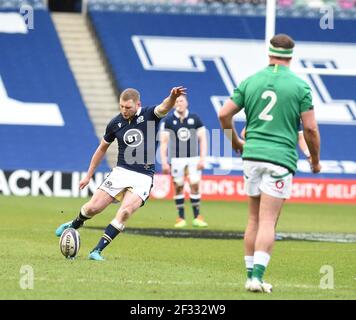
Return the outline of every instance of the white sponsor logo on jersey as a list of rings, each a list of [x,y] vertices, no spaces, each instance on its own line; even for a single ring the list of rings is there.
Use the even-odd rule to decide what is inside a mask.
[[[126,145],[130,146],[131,147],[136,147],[140,145],[143,141],[143,134],[141,130],[137,129],[129,129],[124,135],[123,139]]]

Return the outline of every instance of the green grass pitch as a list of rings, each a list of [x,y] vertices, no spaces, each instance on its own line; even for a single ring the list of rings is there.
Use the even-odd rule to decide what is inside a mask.
[[[236,300],[243,299],[356,299],[356,243],[346,243],[291,241],[277,241],[265,279],[274,285],[274,292],[270,295],[249,293],[244,290],[245,273],[242,240],[229,240],[157,237],[129,234],[122,234],[103,252],[106,262],[87,261],[87,255],[100,238],[102,231],[89,228],[81,228],[81,248],[76,260],[67,260],[61,255],[54,231],[58,225],[73,218],[86,199],[67,199],[36,197],[0,197],[0,202],[0,262],[0,299],[133,299],[137,300],[188,299]],[[356,215],[355,206],[339,205],[318,205],[286,204],[279,222],[278,232],[315,232],[356,233]],[[217,202],[203,202],[202,210],[211,230],[243,231],[246,223],[247,203]],[[130,219],[127,227],[144,228],[172,228],[175,220],[175,209],[172,201],[151,200]],[[118,207],[113,205],[87,223],[87,226],[104,228],[112,219]],[[325,265],[332,266],[334,288],[324,289],[319,286],[325,275],[319,271]],[[21,289],[26,274],[21,272],[22,266],[30,266],[34,273],[33,289]],[[190,226],[192,218],[191,209],[187,200],[186,213]]]

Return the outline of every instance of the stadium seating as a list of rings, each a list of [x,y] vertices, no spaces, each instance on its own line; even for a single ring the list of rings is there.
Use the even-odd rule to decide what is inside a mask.
[[[91,122],[70,69],[48,11],[44,9],[41,1],[33,0],[30,4],[42,9],[35,10],[33,18],[33,29],[28,29],[18,10],[19,1],[2,1],[0,12],[0,114],[0,168],[5,171],[18,169],[37,170],[56,170],[64,172],[81,171],[86,171],[92,154],[96,149],[98,142]],[[99,170],[107,171],[108,167],[105,160]]]
[[[258,16],[264,16],[266,7],[265,2],[245,1],[247,2],[233,0],[221,1],[216,0],[208,1],[194,1],[184,0],[180,1],[162,0],[104,0],[89,0],[89,10],[96,10],[134,12],[148,12],[159,13],[182,14],[198,14],[233,15]],[[320,8],[326,5],[333,7],[335,18],[346,19],[351,19],[356,18],[356,8],[353,0],[342,0],[338,1],[334,0],[316,1],[294,0],[282,0],[278,2],[277,11],[277,16],[286,17],[307,17],[311,18],[320,17]]]
[[[242,73],[246,72],[246,76],[259,66],[264,66],[263,54],[264,27],[265,17],[241,15],[242,10],[250,10],[252,5],[237,6],[239,15],[224,14],[221,8],[232,8],[235,4],[210,4],[209,15],[196,10],[186,14],[181,12],[159,11],[168,8],[168,4],[146,5],[147,11],[137,11],[135,6],[143,5],[136,3],[124,5],[122,1],[116,9],[105,7],[97,9],[92,5],[89,12],[91,21],[111,67],[117,84],[120,88],[135,87],[141,90],[144,104],[155,104],[165,97],[170,86],[182,84],[189,88],[191,105],[194,111],[199,113],[210,132],[220,127],[216,114],[219,102],[227,98],[238,81],[243,77]],[[355,132],[354,119],[354,102],[356,97],[352,88],[355,84],[355,77],[322,76],[316,80],[309,76],[304,76],[314,88],[318,119],[325,123],[320,126],[323,138],[322,159],[332,159],[331,163],[339,168],[329,168],[329,173],[325,177],[342,177],[343,171],[337,161],[354,160],[354,151],[348,149],[348,154],[344,154],[344,148],[337,143],[338,139],[342,139],[346,145],[353,145],[352,138]],[[347,32],[355,26],[354,20],[337,20],[338,27],[332,32],[327,32],[319,27],[320,12],[316,18],[311,8],[302,11],[303,18],[298,16],[294,19],[282,17],[278,20],[277,29],[293,35],[300,45],[297,51],[306,57],[298,57],[295,63],[315,65],[316,61],[331,61],[336,67],[344,61],[344,50],[349,50],[342,43],[356,43],[356,35]],[[255,51],[247,46],[232,53],[228,46],[234,41],[243,47],[247,43],[261,46]],[[345,116],[338,125],[331,124],[335,119],[333,115],[336,105]],[[325,50],[323,41],[340,43],[340,49],[335,44],[332,54],[330,46]],[[321,106],[330,112],[330,118],[321,118],[325,112],[320,110]],[[318,49],[308,49],[309,45],[321,45]],[[209,167],[206,174],[211,174],[213,167]],[[204,8],[201,4],[193,6]],[[223,47],[214,51],[218,45]],[[243,124],[237,124],[240,130]],[[205,41],[209,43],[205,48]],[[349,62],[354,60],[345,58]],[[304,171],[309,171],[307,166]]]
[[[25,0],[27,1],[19,0],[3,0],[1,1],[0,2],[0,9],[4,10],[5,9],[17,9],[24,5],[29,5],[34,9],[38,10],[41,9],[45,9],[45,5],[43,0]]]

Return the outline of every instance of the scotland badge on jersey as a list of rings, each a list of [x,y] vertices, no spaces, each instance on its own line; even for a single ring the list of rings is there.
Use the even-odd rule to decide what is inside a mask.
[[[194,125],[194,121],[195,122],[193,118],[188,118],[187,123],[190,125]]]
[[[138,124],[144,122],[144,116],[139,116],[137,119],[136,123]]]

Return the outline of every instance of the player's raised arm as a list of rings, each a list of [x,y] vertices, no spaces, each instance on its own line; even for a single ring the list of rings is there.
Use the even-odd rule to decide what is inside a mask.
[[[180,95],[184,95],[186,94],[186,90],[187,89],[182,86],[177,86],[179,87],[173,87],[171,90],[170,95],[166,98],[157,106],[156,107],[154,111],[157,116],[159,117],[163,117],[167,114],[168,114],[170,110],[174,107],[176,100]]]
[[[224,133],[229,139],[232,143],[232,148],[237,152],[241,152],[242,154],[243,146],[243,141],[239,138],[235,128],[233,124],[233,116],[240,111],[240,107],[235,104],[232,99],[227,99],[224,104],[222,108],[219,110],[219,114],[218,115],[221,125],[222,129],[224,129]]]
[[[89,182],[91,178],[94,174],[97,167],[100,163],[105,155],[110,145],[111,144],[107,142],[103,139],[102,139],[100,144],[94,153],[91,159],[91,160],[87,174],[79,183],[80,189],[83,189]]]

